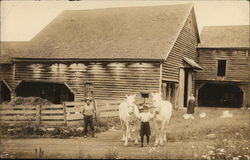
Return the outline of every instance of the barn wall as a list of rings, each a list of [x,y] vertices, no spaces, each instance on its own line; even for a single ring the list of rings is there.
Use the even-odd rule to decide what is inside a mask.
[[[0,80],[5,80],[5,81],[11,88],[13,85],[13,81],[14,75],[13,71],[14,69],[14,65],[8,64],[0,64]],[[12,98],[14,95],[13,91],[11,94]]]
[[[197,80],[208,80],[229,81],[250,82],[250,64],[249,51],[245,50],[225,49],[198,49],[199,55],[198,59],[199,63],[203,68],[203,70],[197,72]],[[223,59],[227,60],[226,72],[226,76],[225,77],[221,77],[217,76],[217,62],[219,59]]]
[[[195,60],[196,58],[197,37],[197,35],[195,29],[194,13],[193,9],[186,21],[184,26],[179,35],[167,59],[163,64],[163,69],[162,76],[163,80],[175,81],[179,82],[179,76],[180,64],[183,64],[183,57],[185,57],[190,58]]]
[[[11,82],[13,75],[13,71],[12,73],[13,69],[13,65],[9,64],[0,64],[0,80],[6,80],[7,82]]]
[[[22,80],[46,80],[51,81],[66,82],[73,91],[75,95],[75,101],[83,99],[85,90],[84,85],[85,82],[89,82],[93,83],[94,87],[94,97],[98,100],[119,100],[124,98],[125,94],[133,93],[137,93],[141,91],[152,91],[157,92],[159,89],[160,75],[159,70],[160,64],[156,62],[152,63],[151,62],[139,63],[128,63],[124,62],[118,63],[113,62],[83,63],[19,63],[21,62],[15,64],[15,75],[13,80],[11,84],[12,89],[14,90]]]

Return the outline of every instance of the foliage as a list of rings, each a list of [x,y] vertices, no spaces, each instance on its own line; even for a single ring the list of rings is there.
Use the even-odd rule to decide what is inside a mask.
[[[104,159],[117,159],[119,155],[117,150],[115,149],[109,149],[104,155]]]

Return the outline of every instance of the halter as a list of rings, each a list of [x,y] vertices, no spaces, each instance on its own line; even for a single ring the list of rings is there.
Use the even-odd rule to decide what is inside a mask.
[[[128,114],[131,115],[132,115],[133,112],[134,114],[134,106],[133,105],[129,105],[128,107],[129,108],[127,109],[132,108],[131,113],[129,110]]]

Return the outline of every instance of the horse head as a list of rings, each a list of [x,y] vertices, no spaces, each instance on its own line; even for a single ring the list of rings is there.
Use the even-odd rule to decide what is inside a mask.
[[[137,108],[134,102],[135,102],[135,100],[136,94],[131,95],[127,95],[126,93],[125,97],[126,96],[125,102],[126,101],[128,105],[128,111],[129,115],[132,115],[135,111],[136,113]]]
[[[158,113],[159,113],[161,105],[162,100],[161,93],[162,92],[158,93],[151,93],[151,94],[153,98],[152,97],[153,101],[153,105],[155,108],[155,112]]]

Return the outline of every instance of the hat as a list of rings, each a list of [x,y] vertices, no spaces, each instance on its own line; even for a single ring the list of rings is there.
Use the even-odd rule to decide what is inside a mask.
[[[92,99],[91,97],[85,97],[84,101],[85,99],[85,101],[89,100],[93,100]]]
[[[148,110],[148,106],[146,105],[145,104],[142,108],[142,110]]]

